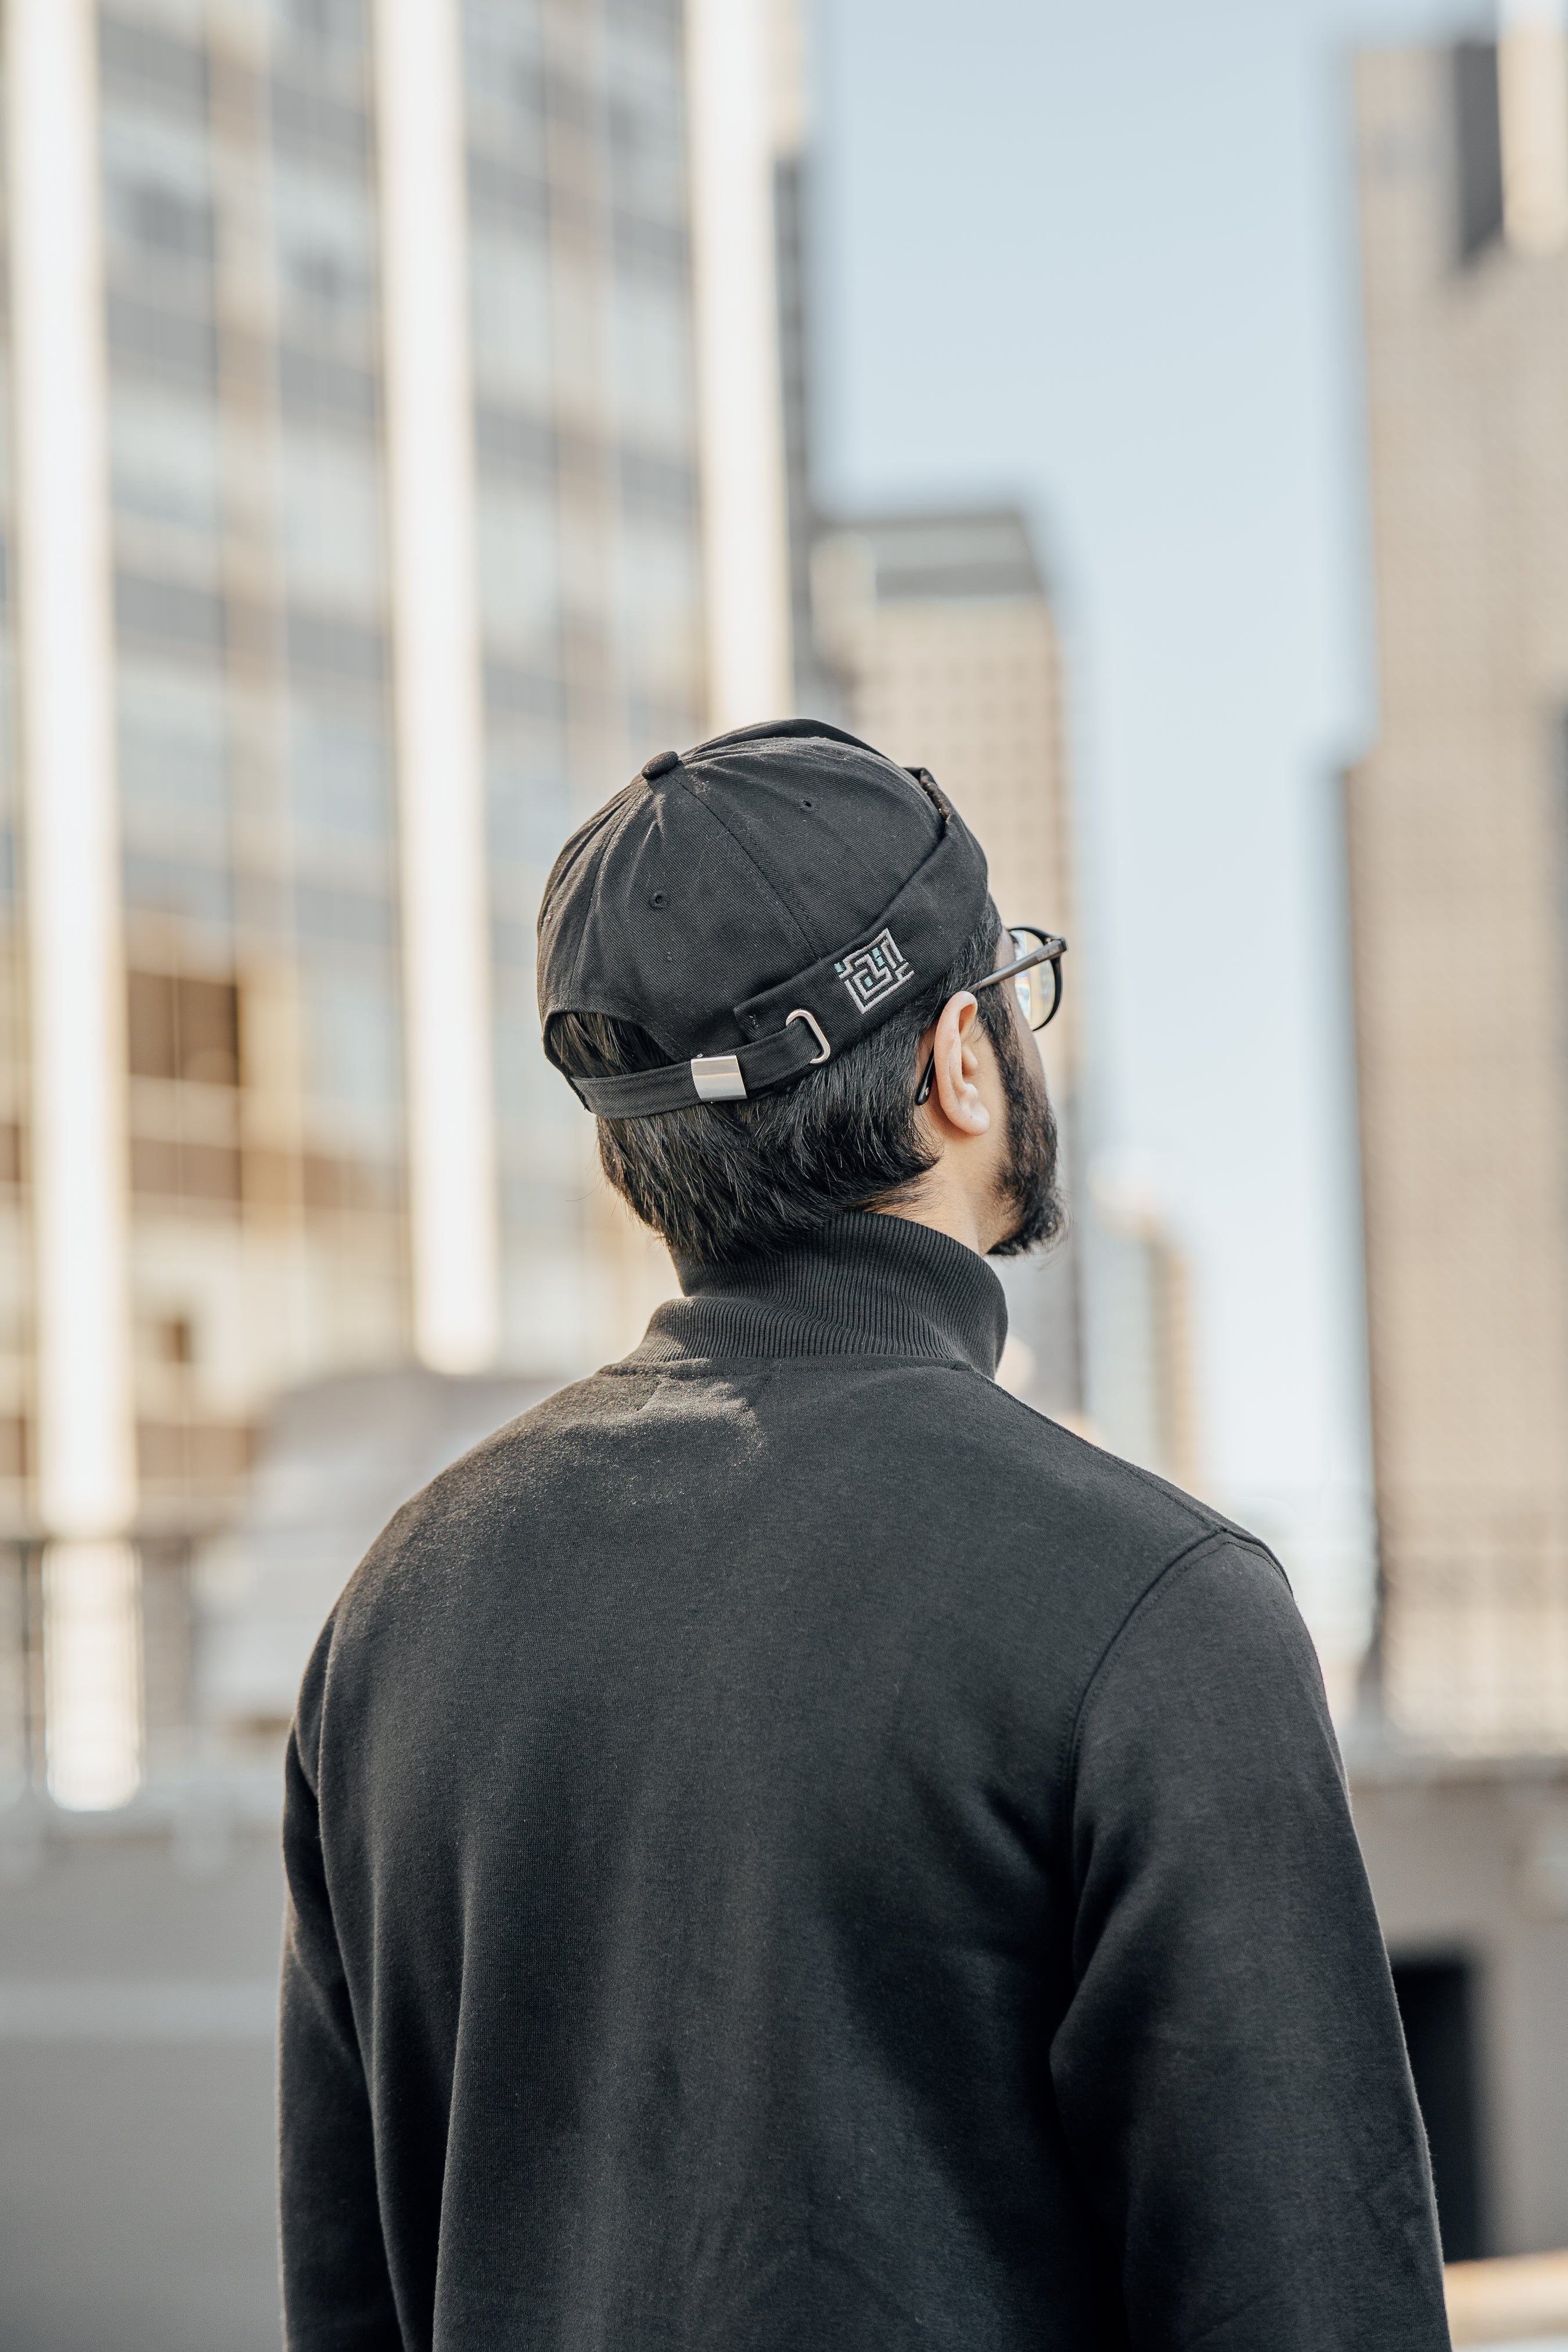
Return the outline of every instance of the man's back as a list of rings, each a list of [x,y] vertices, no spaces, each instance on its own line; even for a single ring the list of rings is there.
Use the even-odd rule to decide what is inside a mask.
[[[1013,2352],[1013,2347],[1435,2347],[1447,2342],[1424,2160],[1388,1984],[1309,1643],[1268,1555],[1205,1509],[1041,1420],[991,1384],[1004,1324],[999,1285],[970,1250],[903,1219],[850,1214],[795,1252],[700,1282],[627,1360],[551,1401],[450,1471],[395,1520],[344,1596],[307,1678],[290,1772],[288,1829],[293,1906],[284,2000],[284,2213],[291,2345],[717,2348],[729,2352]]]

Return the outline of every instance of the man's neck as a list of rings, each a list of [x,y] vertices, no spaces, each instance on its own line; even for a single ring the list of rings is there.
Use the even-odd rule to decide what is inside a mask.
[[[982,1222],[979,1205],[972,1196],[968,1185],[944,1180],[943,1163],[939,1163],[921,1181],[916,1192],[901,1201],[876,1204],[876,1213],[900,1217],[939,1232],[983,1257],[987,1254],[989,1237]]]

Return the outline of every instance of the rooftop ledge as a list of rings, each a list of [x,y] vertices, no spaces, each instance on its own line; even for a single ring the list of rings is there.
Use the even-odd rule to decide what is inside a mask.
[[[1496,2345],[1568,2333],[1568,2252],[1563,2252],[1450,2263],[1446,2270],[1447,2304],[1453,2342],[1456,2347]]]

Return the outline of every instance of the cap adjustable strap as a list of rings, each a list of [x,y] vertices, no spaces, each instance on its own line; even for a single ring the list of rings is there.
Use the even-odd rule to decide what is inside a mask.
[[[832,1048],[811,1013],[793,1012],[783,1029],[728,1055],[699,1057],[648,1071],[600,1079],[572,1076],[569,1081],[587,1108],[598,1117],[612,1118],[639,1118],[712,1101],[748,1098],[791,1081],[814,1065],[828,1060]]]
[[[731,1054],[700,1056],[649,1071],[601,1079],[564,1073],[584,1104],[599,1118],[635,1119],[703,1103],[751,1097],[788,1083],[871,1032],[888,1013],[918,998],[921,986],[948,968],[985,904],[986,877],[984,856],[922,771],[917,779],[939,812],[942,824],[936,843],[877,919],[856,940],[731,1008],[749,1041]]]

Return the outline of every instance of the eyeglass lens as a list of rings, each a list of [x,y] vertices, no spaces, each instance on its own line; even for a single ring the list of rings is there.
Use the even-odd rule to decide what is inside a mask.
[[[1043,1028],[1050,1019],[1056,997],[1056,983],[1052,964],[1041,962],[1016,975],[1012,982],[1024,1019],[1032,1031]],[[1015,956],[1021,957],[1029,953],[1041,943],[1033,932],[1014,929],[1010,934]]]

